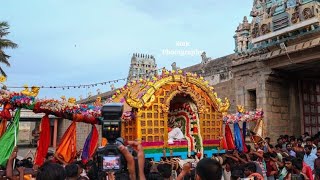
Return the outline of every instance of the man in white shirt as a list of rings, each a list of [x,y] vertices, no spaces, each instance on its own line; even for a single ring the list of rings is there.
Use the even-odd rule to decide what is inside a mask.
[[[184,135],[180,128],[176,127],[172,129],[168,134],[168,137],[169,141],[168,139],[169,144],[173,144],[174,139],[175,140],[179,140],[184,139]]]

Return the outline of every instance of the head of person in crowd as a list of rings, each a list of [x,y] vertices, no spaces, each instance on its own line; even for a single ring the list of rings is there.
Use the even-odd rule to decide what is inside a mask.
[[[299,158],[293,158],[291,159],[292,165],[292,170],[296,173],[301,172],[303,167],[303,160]]]
[[[306,132],[303,134],[303,138],[309,138],[310,136],[308,132]]]
[[[252,162],[248,162],[250,163],[245,164],[244,169],[244,175],[247,177],[254,173],[256,173],[257,169],[256,164]]]
[[[261,143],[254,143],[254,147],[256,151],[260,150],[264,147],[260,147],[264,145],[263,144],[262,141]]]
[[[66,175],[65,170],[60,164],[48,162],[45,162],[38,170],[38,171],[37,175],[36,180],[64,180],[66,179]]]
[[[298,147],[302,147],[303,139],[299,138],[297,140],[297,145]]]
[[[273,151],[271,152],[277,153],[275,152],[276,150],[275,146],[271,145],[269,145],[269,148]]]
[[[89,160],[85,165],[85,171],[88,172],[89,172],[89,170],[93,167],[94,163],[94,161],[93,160]]]
[[[288,135],[284,135],[283,137],[283,141],[286,143],[290,142],[289,141],[289,136]]]
[[[282,161],[278,161],[277,163],[278,167],[279,170],[285,168],[285,163],[284,159],[286,158],[283,158]]]
[[[227,158],[223,163],[224,168],[227,172],[231,171],[231,167],[234,162],[229,158]]]
[[[208,158],[203,158],[197,163],[195,179],[198,180],[206,180],[217,179],[221,179],[222,177],[222,167],[220,163],[216,160]]]
[[[147,177],[147,176],[150,172],[151,168],[153,164],[150,159],[145,159],[144,173],[146,177]]]
[[[157,167],[158,171],[162,176],[164,179],[170,179],[170,178],[172,174],[172,165],[170,164],[165,163],[163,164],[159,164]]]
[[[269,162],[271,159],[271,153],[267,152],[268,153],[264,153],[263,156],[264,160],[267,162]]]
[[[250,159],[253,161],[257,161],[259,157],[255,154],[249,154]]]
[[[320,147],[317,148],[317,153],[316,154],[319,159],[320,157]]]
[[[320,179],[320,168],[316,168],[315,171],[315,179]]]
[[[312,138],[308,138],[307,140],[306,138],[306,145],[308,145],[313,146],[313,139]]]
[[[159,172],[151,172],[146,176],[148,180],[163,180],[164,179]]]
[[[275,150],[277,151],[281,151],[282,150],[282,146],[280,144],[276,144],[278,145],[275,145]]]
[[[305,154],[310,155],[310,154],[312,150],[312,145],[306,145],[304,146],[305,150]]]
[[[54,159],[54,152],[49,150],[47,153],[46,157],[46,161],[53,161]]]
[[[291,144],[287,144],[286,147],[286,148],[289,153],[292,149],[292,145]]]
[[[65,167],[66,174],[67,178],[67,180],[75,180],[79,177],[81,172],[80,173],[80,169],[78,165],[74,163],[72,164],[70,164]]]
[[[284,161],[283,159],[285,166],[285,167],[287,170],[288,171],[292,171],[293,167],[292,166],[292,161],[293,157],[289,157],[291,156],[284,158]]]
[[[78,169],[79,175],[85,171],[86,167],[82,162],[83,161],[76,161],[74,164],[78,165]]]
[[[248,143],[246,146],[249,153],[251,151],[251,147]]]
[[[277,144],[280,145],[284,144],[283,143],[283,139],[282,138],[278,138],[277,140]]]
[[[266,137],[265,140],[267,144],[270,144],[271,139],[269,138],[271,137]]]
[[[231,175],[230,179],[233,180],[239,180],[244,177],[243,174],[244,176],[244,171],[242,166],[233,166],[231,170]]]

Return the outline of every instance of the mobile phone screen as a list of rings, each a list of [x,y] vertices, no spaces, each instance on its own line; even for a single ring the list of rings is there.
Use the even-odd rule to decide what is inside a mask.
[[[104,156],[103,159],[103,170],[119,170],[120,168],[120,156]]]

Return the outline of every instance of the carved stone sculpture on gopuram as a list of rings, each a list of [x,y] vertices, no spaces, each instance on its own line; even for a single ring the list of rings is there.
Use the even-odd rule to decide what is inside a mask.
[[[272,49],[279,47],[281,43],[284,43],[291,39],[297,39],[303,36],[311,33],[320,31],[320,12],[320,1],[318,0],[254,0],[252,10],[249,15],[252,16],[252,21],[248,22],[246,16],[236,29],[236,33],[234,37],[235,41],[235,51],[238,55],[239,58],[250,57],[261,54],[268,53]]]

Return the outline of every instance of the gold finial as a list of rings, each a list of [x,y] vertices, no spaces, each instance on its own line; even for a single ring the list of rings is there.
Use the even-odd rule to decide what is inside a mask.
[[[76,101],[76,98],[72,97],[71,96],[68,100],[68,104],[69,103],[72,105],[74,105]]]
[[[64,95],[60,97],[62,101],[62,102],[66,102],[66,97]]]
[[[243,105],[237,105],[237,111],[240,113],[244,113],[245,111],[245,109]]]
[[[0,83],[4,83],[6,81],[6,77],[2,75],[0,77]]]
[[[101,106],[102,105],[101,101],[101,97],[99,95],[96,99],[96,101],[94,103],[95,106]]]
[[[31,96],[36,97],[38,94],[40,90],[40,87],[34,86],[32,86],[31,89]]]
[[[219,111],[224,115],[226,115],[230,107],[230,102],[228,98],[225,98],[225,102],[223,103],[221,100],[220,98],[219,108]]]
[[[21,91],[22,94],[28,96],[36,97],[38,94],[40,90],[40,87],[34,86],[31,87],[31,91],[29,91],[29,89],[28,85],[24,85],[24,87],[25,89]]]

